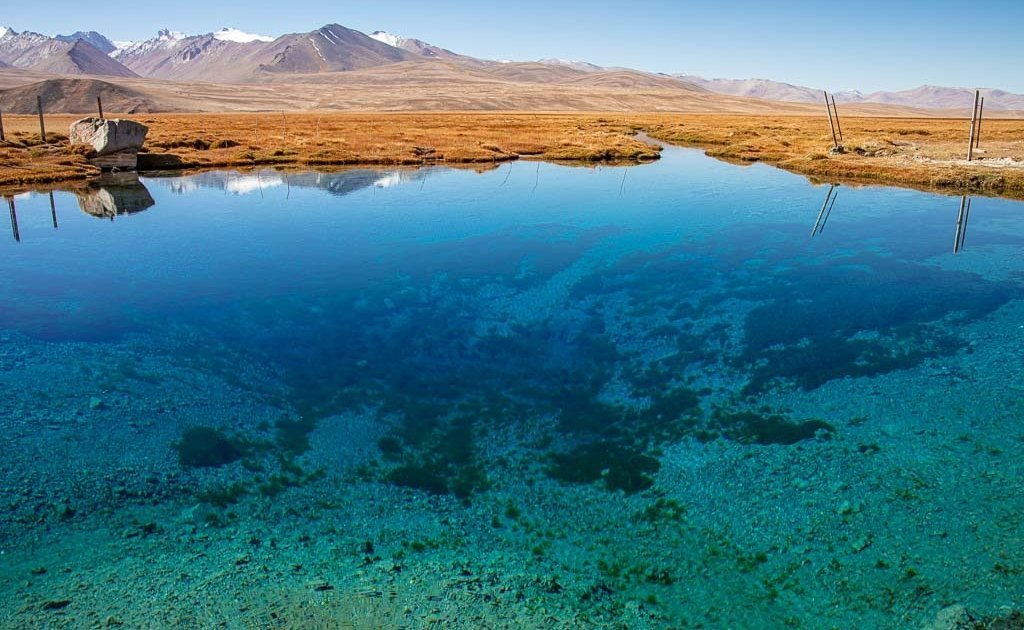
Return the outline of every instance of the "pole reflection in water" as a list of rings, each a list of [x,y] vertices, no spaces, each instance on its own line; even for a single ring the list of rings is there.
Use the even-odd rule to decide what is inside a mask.
[[[9,207],[10,217],[13,235],[15,241],[20,243],[20,235],[15,204],[14,197],[8,195],[7,200]]]
[[[825,200],[818,215],[811,234],[812,238],[822,233],[829,218],[838,195],[837,189],[838,185],[832,184],[828,192]]]
[[[957,220],[955,237],[953,251],[954,254],[958,254],[962,250],[964,246],[971,207],[972,199],[964,194],[961,199]]]
[[[58,223],[56,211],[55,202],[53,191],[49,191],[49,198],[51,213],[52,223],[54,230],[58,229]]]

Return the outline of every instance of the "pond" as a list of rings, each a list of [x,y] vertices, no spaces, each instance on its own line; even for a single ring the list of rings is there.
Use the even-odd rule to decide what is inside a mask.
[[[0,625],[302,627],[921,627],[953,603],[981,617],[1024,606],[1024,352],[1024,204],[1003,199],[950,197],[892,188],[820,185],[766,166],[736,167],[688,150],[668,149],[656,165],[590,168],[519,162],[482,170],[357,168],[338,172],[218,171],[167,177],[112,176],[51,194],[35,192],[6,198],[12,229],[0,242],[0,428],[5,439],[0,464]]]

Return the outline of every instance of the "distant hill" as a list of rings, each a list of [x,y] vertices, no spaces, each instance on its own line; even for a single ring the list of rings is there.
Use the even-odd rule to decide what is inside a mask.
[[[968,109],[972,107],[975,93],[975,89],[926,86],[895,92],[876,92],[857,98],[849,98],[837,93],[836,100],[855,103],[869,103],[890,104],[930,109]],[[981,94],[985,99],[985,108],[989,111],[1009,110],[1024,111],[1024,95],[1015,94],[995,89],[980,89]]]
[[[917,108],[945,110],[970,109],[973,105],[974,89],[932,86],[926,86],[895,92],[876,92],[865,95],[857,91],[845,91],[833,93],[837,103],[875,103]],[[703,87],[713,92],[735,96],[759,98],[781,101],[807,103],[823,103],[823,90],[763,79],[710,79],[688,74],[675,74],[675,78]],[[1007,110],[1024,111],[1024,96],[994,89],[980,89],[988,110]]]
[[[138,90],[95,79],[52,79],[0,91],[0,109],[6,113],[23,114],[31,114],[37,111],[36,96],[42,96],[45,112],[52,112],[80,114],[94,114],[96,110],[96,98],[101,97],[106,111],[125,113],[142,113],[160,111],[149,96]]]
[[[671,75],[683,81],[699,86],[716,93],[773,100],[795,102],[816,103],[822,101],[823,95],[821,91],[785,83],[760,79],[709,79],[698,76],[685,74]]]

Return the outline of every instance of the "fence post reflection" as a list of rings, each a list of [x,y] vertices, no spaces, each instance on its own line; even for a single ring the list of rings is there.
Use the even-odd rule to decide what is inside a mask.
[[[818,215],[811,234],[812,238],[822,233],[829,218],[833,207],[838,196],[837,185],[832,183],[828,192],[825,200]]]
[[[953,251],[954,254],[958,254],[963,249],[965,241],[971,206],[972,199],[966,195],[962,195],[961,201],[958,213],[955,237]]]
[[[7,196],[7,201],[9,206],[10,218],[14,240],[20,243],[20,234],[16,211],[15,201],[13,196]]]
[[[55,201],[53,191],[49,191],[49,199],[51,211],[52,224],[54,229],[58,229],[58,223],[55,205]]]

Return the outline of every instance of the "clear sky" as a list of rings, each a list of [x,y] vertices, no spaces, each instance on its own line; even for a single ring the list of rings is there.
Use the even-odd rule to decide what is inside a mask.
[[[503,2],[472,2],[448,0],[226,0],[176,0],[169,2],[106,0],[94,8],[80,0],[40,0],[36,2],[6,2],[0,22],[17,30],[32,30],[49,34],[95,29],[113,39],[146,39],[162,26],[195,35],[228,26],[267,35],[309,31],[332,22],[366,32],[382,30],[422,39],[464,54],[491,59],[533,60],[543,58],[580,59],[607,66],[622,66],[658,72],[685,72],[709,77],[766,78],[827,89],[898,90],[925,84],[971,87],[997,87],[1024,94],[1024,0],[877,0],[808,2],[701,0],[696,1],[514,0]]]

